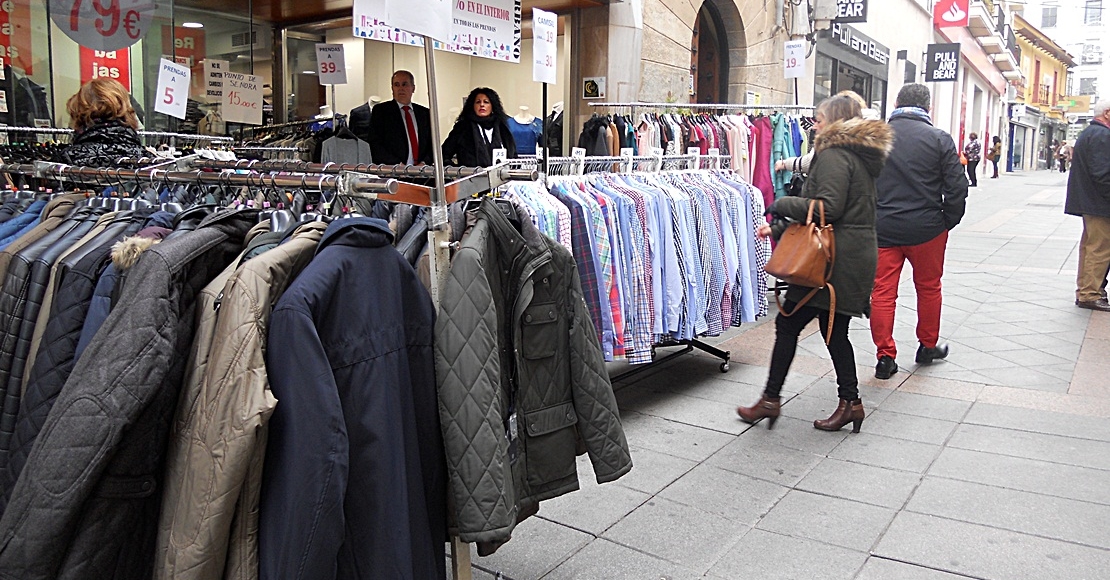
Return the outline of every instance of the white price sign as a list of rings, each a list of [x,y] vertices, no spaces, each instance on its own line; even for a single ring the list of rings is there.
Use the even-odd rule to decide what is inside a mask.
[[[556,85],[557,25],[557,17],[555,13],[533,8],[533,81]]]
[[[263,89],[261,76],[224,72],[224,79],[222,111],[225,121],[257,125],[262,125]]]
[[[161,58],[156,93],[156,102],[154,110],[183,120],[186,115],[187,100],[189,94],[191,73],[189,68]]]
[[[9,111],[7,101],[7,94],[6,90],[0,90],[0,113],[8,113]]]
[[[82,46],[101,51],[114,51],[131,46],[146,35],[155,14],[156,2],[149,0],[47,0],[50,15],[52,20],[64,34]]]
[[[784,70],[785,78],[800,78],[805,76],[806,72],[806,41],[800,40],[788,41],[784,43]]]
[[[229,71],[229,61],[223,60],[205,59],[204,64],[205,84],[205,97],[207,102],[212,103],[221,103],[222,99],[224,82],[223,77],[224,72]]]
[[[328,85],[347,84],[347,77],[345,64],[344,45],[340,44],[334,44],[316,43],[316,50],[319,78],[318,83]]]

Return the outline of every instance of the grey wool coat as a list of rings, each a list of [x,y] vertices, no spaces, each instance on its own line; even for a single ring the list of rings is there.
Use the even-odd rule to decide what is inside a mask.
[[[836,253],[830,283],[836,291],[836,312],[851,316],[858,316],[870,313],[870,295],[873,287],[877,261],[875,181],[882,169],[893,142],[893,132],[884,121],[856,119],[831,123],[817,136],[814,146],[816,153],[801,196],[782,197],[772,204],[770,211],[789,220],[805,222],[810,199],[823,200],[826,222],[833,225]],[[828,289],[819,291],[806,305],[829,311],[830,304]],[[786,297],[788,301],[798,302],[812,289],[790,284]],[[785,225],[773,228],[776,239],[785,229]],[[815,211],[814,220],[819,220]]]

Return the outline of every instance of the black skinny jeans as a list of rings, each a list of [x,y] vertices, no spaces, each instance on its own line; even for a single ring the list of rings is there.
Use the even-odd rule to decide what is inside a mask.
[[[979,164],[980,160],[969,160],[967,166],[967,173],[969,180],[971,186],[977,186],[977,168]]]
[[[806,305],[788,318],[780,312],[776,318],[776,336],[768,379],[764,395],[771,398],[778,398],[795,354],[800,333],[811,320],[818,318],[823,339],[828,326],[828,311]],[[859,398],[857,373],[854,358],[854,350],[849,339],[848,332],[850,317],[843,314],[835,314],[833,324],[832,337],[827,346],[837,375],[838,395],[840,399],[855,400]],[[784,304],[786,311],[792,311],[795,303],[787,300]]]

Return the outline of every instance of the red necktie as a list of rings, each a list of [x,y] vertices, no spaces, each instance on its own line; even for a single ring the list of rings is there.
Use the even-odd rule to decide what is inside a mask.
[[[412,115],[410,105],[405,105],[403,108],[405,112],[405,119],[412,158],[414,164],[419,163],[419,145],[414,121]]]

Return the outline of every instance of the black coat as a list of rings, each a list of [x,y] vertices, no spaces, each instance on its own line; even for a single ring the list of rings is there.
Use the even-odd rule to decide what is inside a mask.
[[[1087,215],[1110,217],[1110,127],[1093,121],[1078,137],[1073,147],[1072,164],[1068,181],[1065,213],[1071,215]]]
[[[373,162],[377,164],[406,164],[409,153],[406,124],[398,104],[394,99],[376,105],[372,110],[368,128],[368,134]],[[433,151],[431,133],[431,120],[428,108],[412,103],[413,112],[419,145],[419,157],[413,161],[429,164],[433,163]],[[352,127],[356,135],[363,136]]]
[[[350,130],[360,139],[369,143],[370,141],[370,127],[371,109],[368,103],[364,103],[350,110],[347,123]]]
[[[477,123],[467,119],[461,119],[457,121],[443,144],[443,156],[445,164],[466,167],[487,167],[492,165],[492,153],[493,149],[504,147],[508,158],[517,158],[515,141],[505,119],[494,124],[492,141],[488,143]]]
[[[266,345],[266,364],[273,395],[280,401],[270,419],[260,506],[259,553],[260,580],[293,578],[429,580],[445,578],[446,504],[446,469],[439,423],[432,343],[435,312],[429,295],[406,260],[392,247],[392,234],[385,220],[363,217],[333,221],[321,240],[315,258],[286,290],[273,310]]]
[[[104,167],[115,167],[121,157],[139,158],[143,156],[145,151],[135,130],[117,120],[98,122],[76,135],[73,141],[62,154],[65,163],[77,166]]]
[[[876,211],[876,230],[879,247],[911,246],[924,243],[959,224],[964,214],[968,187],[968,181],[964,166],[960,164],[957,149],[950,135],[922,118],[904,114],[892,117],[889,123],[894,132],[894,146],[885,165],[875,184],[878,196]]]
[[[199,291],[241,251],[245,234],[257,221],[257,211],[230,211],[212,215],[194,232],[166,241],[146,251],[136,265],[116,307],[76,365],[41,430],[0,522],[0,578],[7,580],[148,579],[152,574],[165,450],[183,376],[194,331],[195,299]]]

